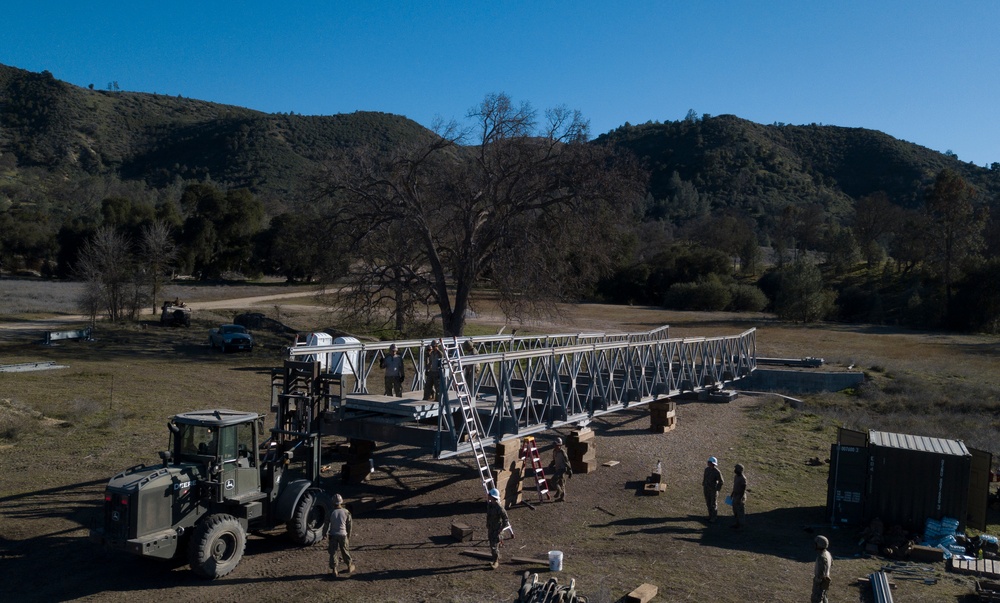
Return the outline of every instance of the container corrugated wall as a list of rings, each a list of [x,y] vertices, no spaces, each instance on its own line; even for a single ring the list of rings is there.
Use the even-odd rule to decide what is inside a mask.
[[[869,435],[869,460],[867,489],[865,493],[865,523],[879,516],[886,526],[898,524],[909,530],[920,533],[927,518],[941,519],[946,516],[960,520],[960,530],[964,530],[967,510],[970,474],[972,456],[961,441],[872,431]]]

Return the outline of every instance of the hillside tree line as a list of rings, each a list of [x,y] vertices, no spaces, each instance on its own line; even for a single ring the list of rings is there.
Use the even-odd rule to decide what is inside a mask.
[[[971,183],[955,169],[942,167],[911,194],[887,180],[884,189],[850,198],[855,176],[841,175],[848,186],[838,189],[835,182],[772,178],[788,163],[771,139],[777,131],[793,146],[798,130],[762,130],[752,137],[727,119],[687,117],[683,122],[624,129],[591,141],[586,119],[563,106],[542,112],[502,94],[490,94],[460,122],[438,124],[433,135],[394,145],[362,144],[332,149],[311,173],[302,198],[276,203],[244,188],[200,179],[155,187],[109,178],[70,182],[29,203],[0,202],[0,267],[4,272],[35,271],[46,276],[81,279],[88,284],[84,310],[116,320],[136,319],[145,307],[155,308],[166,282],[178,274],[205,280],[234,280],[273,274],[294,282],[341,285],[336,301],[350,320],[393,336],[429,328],[460,335],[478,300],[490,296],[510,319],[552,310],[554,302],[583,300],[660,306],[681,310],[773,312],[792,321],[837,320],[996,332],[1000,329],[1000,231],[991,188]],[[649,147],[640,133],[667,129],[692,149],[687,167]],[[705,142],[721,128],[738,142],[715,148]],[[76,199],[71,212],[54,202],[57,196]],[[831,161],[814,153],[811,162]]]

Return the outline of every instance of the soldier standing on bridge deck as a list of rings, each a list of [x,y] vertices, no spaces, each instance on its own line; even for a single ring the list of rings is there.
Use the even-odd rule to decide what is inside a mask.
[[[745,526],[745,508],[747,485],[747,481],[744,475],[744,468],[742,464],[736,464],[734,468],[735,473],[733,490],[731,496],[732,507],[736,522],[732,527],[734,529],[740,529]]]
[[[391,344],[389,350],[389,354],[382,359],[381,364],[385,370],[385,395],[389,396],[402,397],[402,383],[405,378],[403,359],[399,355],[395,344]]]
[[[496,569],[499,565],[499,549],[501,541],[501,536],[504,530],[511,526],[506,511],[500,503],[500,492],[495,488],[489,489],[489,499],[487,505],[487,513],[486,515],[488,540],[492,555],[491,568]]]
[[[724,481],[721,472],[718,468],[718,460],[713,456],[708,458],[707,465],[704,471],[703,482],[703,489],[709,517],[709,523],[714,523],[717,519],[717,501],[718,493],[724,485]]]
[[[352,530],[352,515],[343,505],[343,497],[337,493],[334,498],[334,509],[330,517],[329,548],[329,565],[333,578],[339,577],[338,564],[338,553],[347,566],[347,572],[352,574],[355,570],[355,565],[349,550],[349,542]]]
[[[567,478],[572,476],[572,469],[568,462],[564,448],[562,438],[557,437],[555,441],[555,445],[551,466],[553,470],[554,496],[554,502],[561,502],[565,501],[565,489]]]
[[[424,400],[436,400],[439,393],[439,384],[441,376],[441,365],[443,356],[438,341],[434,340],[427,349],[426,368],[426,379],[424,395]]]

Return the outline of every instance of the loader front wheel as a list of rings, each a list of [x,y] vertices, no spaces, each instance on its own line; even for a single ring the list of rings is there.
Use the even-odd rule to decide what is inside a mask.
[[[239,521],[233,516],[226,514],[216,514],[205,519],[196,528],[189,545],[189,562],[193,571],[200,576],[210,579],[222,577],[233,571],[241,560],[245,550],[246,540],[246,533]]]
[[[317,488],[310,488],[303,493],[287,526],[293,541],[301,546],[309,546],[319,542],[328,534],[333,506],[332,500],[328,494]]]

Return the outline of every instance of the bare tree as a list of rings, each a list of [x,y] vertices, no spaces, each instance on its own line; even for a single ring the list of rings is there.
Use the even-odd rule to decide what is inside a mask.
[[[464,132],[455,123],[437,126],[437,136],[387,157],[368,149],[355,150],[335,159],[319,180],[323,194],[343,200],[343,216],[356,234],[358,252],[372,248],[364,241],[385,236],[385,225],[394,223],[412,249],[407,274],[423,276],[413,280],[412,300],[427,297],[440,311],[446,334],[462,334],[473,288],[490,284],[508,311],[544,300],[552,300],[607,269],[616,241],[618,225],[633,218],[641,189],[641,174],[632,163],[616,156],[607,148],[587,143],[588,125],[578,112],[560,108],[545,112],[544,122],[539,128],[536,113],[527,102],[516,106],[506,94],[491,94],[467,115],[473,124]],[[382,266],[383,258],[367,257]]]
[[[89,308],[96,314],[97,308],[102,308],[112,322],[134,318],[138,312],[142,296],[139,290],[139,283],[128,239],[110,227],[100,227],[95,234],[82,248],[76,269],[77,276],[87,284],[82,305]]]
[[[177,254],[175,245],[171,236],[170,227],[164,222],[158,220],[142,228],[140,247],[141,258],[140,263],[144,266],[150,293],[152,310],[156,314],[158,297],[163,288],[165,280],[169,276]]]

